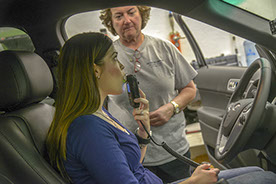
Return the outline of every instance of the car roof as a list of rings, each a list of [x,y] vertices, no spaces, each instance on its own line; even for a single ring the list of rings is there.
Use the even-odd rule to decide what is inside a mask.
[[[33,42],[37,52],[43,52],[50,49],[59,49],[62,38],[62,30],[56,29],[62,25],[65,19],[73,14],[112,7],[130,5],[146,5],[169,10],[206,23],[242,37],[264,46],[276,52],[276,37],[271,34],[268,20],[257,16],[219,0],[149,0],[80,0],[1,0],[0,13],[0,26],[15,27],[22,29],[29,34]]]

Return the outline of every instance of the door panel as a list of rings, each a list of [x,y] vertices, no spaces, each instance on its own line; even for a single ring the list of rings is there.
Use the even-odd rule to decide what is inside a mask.
[[[214,151],[219,127],[225,112],[227,105],[232,93],[246,69],[246,67],[240,67],[218,66],[210,66],[206,67],[203,67],[198,70],[198,75],[194,80],[200,95],[202,105],[197,111],[202,133],[205,145],[211,162],[217,167],[221,168],[225,168],[214,159]]]
[[[195,80],[201,100],[202,106],[197,111],[199,121],[201,126],[201,130],[203,137],[207,153],[208,153],[209,159],[214,166],[222,169],[239,167],[252,165],[256,165],[256,166],[260,164],[258,157],[259,151],[253,150],[249,150],[239,153],[236,158],[226,165],[223,165],[216,160],[214,156],[214,152],[218,131],[228,103],[233,92],[239,80],[247,68],[229,66],[207,66],[205,59],[201,50],[191,32],[184,21],[180,15],[174,14],[174,18],[180,27],[187,38],[194,53],[196,58],[197,65],[199,68],[198,73],[199,73]],[[213,65],[217,65],[216,63]]]
[[[202,133],[205,143],[213,148],[215,148],[216,140],[220,123],[221,122],[224,111],[222,111],[208,107],[202,107],[197,111],[200,123]]]

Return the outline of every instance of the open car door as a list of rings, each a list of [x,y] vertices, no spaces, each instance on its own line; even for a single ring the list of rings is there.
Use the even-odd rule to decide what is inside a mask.
[[[200,124],[202,134],[205,146],[209,159],[214,166],[222,169],[246,166],[249,165],[260,165],[257,155],[260,153],[256,150],[251,150],[243,152],[239,154],[229,163],[223,163],[218,161],[215,156],[215,150],[217,142],[217,138],[220,126],[224,116],[226,113],[228,103],[232,94],[235,90],[242,76],[247,69],[247,67],[231,66],[219,66],[207,65],[201,50],[189,29],[180,15],[174,13],[174,18],[186,36],[187,40],[188,40],[197,60],[198,70],[197,69],[198,75],[194,81],[197,87],[198,91],[200,95],[201,103],[201,107],[197,111],[198,116]]]

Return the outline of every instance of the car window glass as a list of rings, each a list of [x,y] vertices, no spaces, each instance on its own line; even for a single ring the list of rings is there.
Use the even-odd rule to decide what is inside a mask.
[[[248,66],[254,60],[259,57],[253,43],[240,37],[234,35],[190,18],[182,16],[195,38],[205,58],[208,65],[244,66]],[[182,31],[175,21],[172,27],[169,17],[170,12],[162,9],[152,8],[149,22],[142,31],[143,33],[171,41],[173,43],[177,46],[188,62],[190,62],[197,70],[198,65],[193,52],[187,39]],[[66,35],[69,38],[76,34],[91,31],[106,33],[111,39],[115,40],[119,37],[111,34],[102,24],[99,18],[100,11],[93,11],[74,15],[68,18],[64,27]]]
[[[255,47],[255,43],[233,34],[219,29],[215,27],[209,25],[187,17],[184,17],[184,19],[189,28],[196,40],[205,58],[207,65],[215,65],[222,66],[220,65],[231,66],[248,66],[259,57],[258,53]],[[194,58],[192,62],[193,65],[198,65]]]
[[[35,51],[34,46],[29,36],[23,31],[15,28],[7,27],[1,27],[0,30],[0,52],[4,50],[16,50],[31,51]]]
[[[276,1],[274,0],[264,0],[260,1],[256,0],[222,0],[234,6],[236,6],[242,9],[260,16],[269,20],[274,20],[276,17],[276,8],[275,10],[276,5]]]

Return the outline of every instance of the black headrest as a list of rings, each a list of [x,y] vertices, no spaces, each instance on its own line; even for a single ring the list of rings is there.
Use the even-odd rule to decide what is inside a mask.
[[[48,96],[51,92],[53,88],[53,81],[51,73],[46,63],[40,56],[35,53],[31,52],[19,51],[4,51],[0,53],[0,111],[9,111],[17,109],[25,106],[32,103],[41,101]]]

